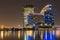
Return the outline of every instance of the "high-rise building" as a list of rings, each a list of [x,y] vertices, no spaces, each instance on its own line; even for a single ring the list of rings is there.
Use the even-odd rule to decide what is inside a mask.
[[[53,5],[49,4],[45,6],[44,6],[40,12],[41,15],[44,15],[44,12],[48,10],[49,10],[50,6],[51,6]]]
[[[53,5],[49,4],[45,6],[44,6],[40,13],[40,14],[44,16],[43,21],[44,19],[44,25],[47,26],[53,26],[54,24],[54,17],[53,12],[51,6]]]
[[[53,26],[54,24],[54,17],[52,9],[47,10],[44,14],[44,24],[47,26]]]
[[[27,20],[29,13],[34,13],[34,6],[32,5],[26,5],[24,8],[24,25],[27,25],[28,23],[28,18]]]

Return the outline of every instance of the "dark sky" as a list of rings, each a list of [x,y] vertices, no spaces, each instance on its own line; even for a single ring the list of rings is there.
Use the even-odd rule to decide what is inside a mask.
[[[0,0],[0,24],[11,25],[15,25],[22,24],[23,12],[24,5],[32,5],[30,4],[34,5],[35,9],[35,12],[40,12],[40,11],[44,6],[48,4],[52,4],[54,6],[52,7],[54,12],[55,18],[55,24],[60,24],[60,7],[59,9],[60,5],[60,0]]]

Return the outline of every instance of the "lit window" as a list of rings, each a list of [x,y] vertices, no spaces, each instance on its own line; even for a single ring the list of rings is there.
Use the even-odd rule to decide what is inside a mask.
[[[45,24],[46,27],[48,24]]]

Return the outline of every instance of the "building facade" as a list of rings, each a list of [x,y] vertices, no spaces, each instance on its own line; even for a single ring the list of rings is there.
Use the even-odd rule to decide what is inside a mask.
[[[52,9],[48,10],[44,13],[44,24],[47,26],[53,26],[54,24],[54,17]]]
[[[34,13],[34,9],[33,5],[26,5],[24,8],[24,25],[27,25],[28,23],[28,18],[27,20],[29,13]]]

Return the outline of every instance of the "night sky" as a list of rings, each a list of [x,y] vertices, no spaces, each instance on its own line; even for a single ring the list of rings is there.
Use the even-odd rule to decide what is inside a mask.
[[[35,8],[35,12],[38,13],[39,13],[42,8],[46,5],[48,4],[52,4],[54,6],[52,7],[54,12],[55,18],[55,24],[58,24],[59,26],[60,22],[60,7],[59,9],[60,5],[60,0],[0,0],[0,26],[1,24],[8,25],[18,25],[24,23],[22,22],[23,20],[23,11],[24,5],[33,5]]]

